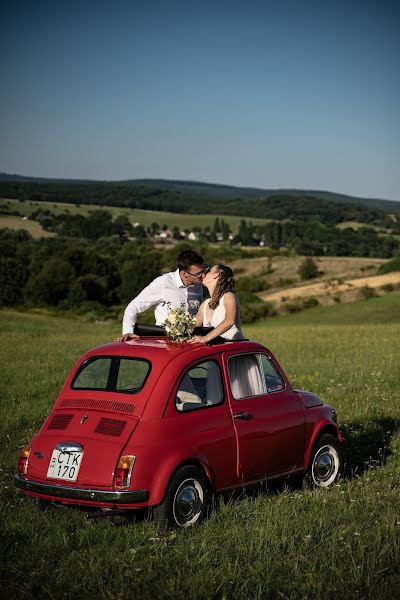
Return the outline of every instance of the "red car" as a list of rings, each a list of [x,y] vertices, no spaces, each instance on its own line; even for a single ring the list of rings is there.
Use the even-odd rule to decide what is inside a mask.
[[[158,334],[124,343],[109,343],[90,350],[78,362],[67,379],[51,412],[38,433],[22,451],[14,484],[25,493],[38,498],[41,506],[52,502],[98,508],[98,514],[150,508],[155,519],[164,526],[191,526],[204,518],[212,494],[302,472],[316,487],[327,487],[339,479],[342,468],[342,436],[337,426],[335,409],[325,404],[314,394],[293,389],[281,367],[270,351],[258,343],[247,341],[225,342],[221,340],[211,345],[171,342]]]

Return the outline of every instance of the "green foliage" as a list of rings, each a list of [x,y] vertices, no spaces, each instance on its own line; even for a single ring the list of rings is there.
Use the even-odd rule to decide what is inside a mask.
[[[345,221],[354,221],[380,224],[385,223],[394,225],[397,223],[387,219],[387,214],[384,210],[350,202],[344,203],[300,193],[295,196],[289,194],[271,195],[255,199],[239,198],[234,199],[221,197],[216,193],[210,195],[198,193],[195,188],[177,189],[168,189],[160,187],[152,187],[126,182],[120,184],[103,182],[84,183],[54,182],[24,182],[0,181],[0,196],[7,198],[16,198],[30,200],[43,200],[79,204],[93,204],[105,206],[116,206],[195,214],[219,214],[257,217],[278,220],[291,219],[306,222],[317,222],[335,224]],[[396,209],[396,203],[391,203],[391,210]],[[214,231],[224,231],[219,223],[219,229]]]
[[[26,265],[21,261],[13,257],[9,257],[2,255],[4,256],[0,256],[0,306],[14,306],[20,303],[22,296],[22,291],[26,282],[28,273]]]
[[[318,266],[314,260],[310,257],[306,257],[302,262],[299,267],[298,272],[302,280],[309,280],[317,277],[319,274]]]
[[[242,323],[252,323],[259,320],[267,318],[269,316],[274,316],[276,312],[273,306],[269,303],[265,303],[253,293],[239,290],[237,294],[240,304],[240,310]]]
[[[263,290],[269,289],[270,285],[266,279],[262,277],[256,276],[252,276],[248,275],[250,276],[245,276],[241,277],[236,280],[236,289],[240,291],[246,292],[250,292],[254,293],[259,292]]]
[[[309,308],[313,308],[319,305],[319,302],[317,298],[313,297],[309,297],[304,300],[302,304],[302,307],[306,309]]]
[[[162,253],[157,251],[153,251],[148,253],[144,253],[131,260],[124,261],[121,267],[121,284],[119,292],[120,297],[123,303],[128,303],[145,287],[154,279],[160,275],[162,271]]]
[[[36,305],[57,305],[68,296],[69,287],[73,279],[74,273],[70,264],[63,259],[54,257],[49,259],[43,266],[40,272],[34,275],[29,279],[25,289],[25,295],[27,302]]]
[[[376,289],[371,287],[366,285],[366,286],[361,287],[359,291],[359,297],[366,300],[377,296],[378,295]]]
[[[383,264],[378,268],[378,274],[384,274],[389,272],[400,271],[400,255],[399,255],[394,257],[394,258]]]

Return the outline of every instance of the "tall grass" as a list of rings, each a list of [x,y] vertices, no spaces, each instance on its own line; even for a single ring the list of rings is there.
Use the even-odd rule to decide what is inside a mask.
[[[340,316],[345,307],[339,306],[326,313],[325,324],[315,324],[313,311],[248,327],[245,334],[266,344],[276,354],[296,387],[311,389],[338,408],[340,422],[347,440],[345,480],[327,491],[301,491],[291,486],[245,492],[232,498],[217,498],[210,518],[198,529],[161,533],[150,520],[133,523],[124,518],[86,520],[84,510],[61,508],[43,513],[38,512],[33,501],[14,490],[12,482],[20,447],[31,437],[46,416],[71,366],[85,349],[116,337],[120,325],[79,323],[45,316],[0,312],[1,335],[0,360],[2,365],[0,422],[1,456],[1,584],[4,598],[94,598],[99,599],[210,598],[214,599],[309,598],[394,598],[400,588],[400,397],[399,393],[400,357],[400,320],[387,323],[378,305],[373,317],[370,306],[376,299],[353,305],[355,322],[364,311],[364,323],[352,325],[350,317]]]

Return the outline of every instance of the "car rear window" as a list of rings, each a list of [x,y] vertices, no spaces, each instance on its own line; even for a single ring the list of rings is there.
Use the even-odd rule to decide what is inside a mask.
[[[71,384],[71,389],[82,390],[95,390],[124,393],[137,393],[142,389],[149,374],[151,367],[150,363],[144,359],[100,356],[87,359],[79,368]]]

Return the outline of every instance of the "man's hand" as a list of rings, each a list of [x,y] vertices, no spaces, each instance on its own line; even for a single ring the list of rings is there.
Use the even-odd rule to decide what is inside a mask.
[[[137,340],[141,338],[137,335],[133,333],[127,333],[120,337],[115,339],[114,341],[117,342],[125,342],[131,340]]]

